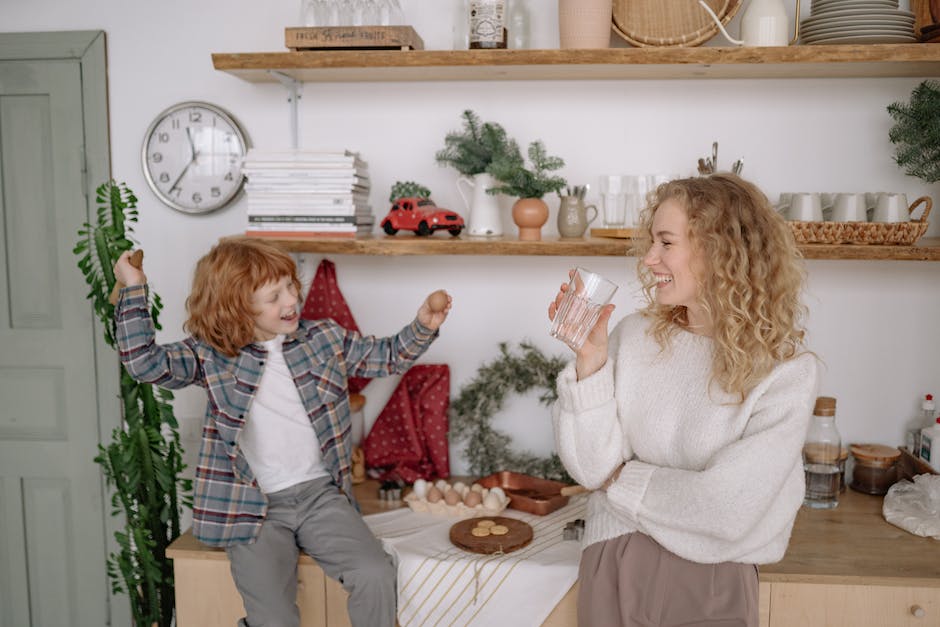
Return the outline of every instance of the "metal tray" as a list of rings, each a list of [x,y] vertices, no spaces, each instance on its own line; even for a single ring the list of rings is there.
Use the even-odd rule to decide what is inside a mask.
[[[509,508],[515,509],[537,515],[545,515],[563,507],[569,502],[569,497],[560,494],[560,489],[568,484],[560,482],[544,479],[509,471],[500,471],[476,481],[485,488],[500,487],[510,498]]]

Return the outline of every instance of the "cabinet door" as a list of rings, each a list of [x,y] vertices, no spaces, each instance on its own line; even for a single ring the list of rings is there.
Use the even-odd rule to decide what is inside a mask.
[[[775,583],[771,587],[770,627],[886,627],[925,627],[929,625],[940,625],[940,588],[931,588]]]

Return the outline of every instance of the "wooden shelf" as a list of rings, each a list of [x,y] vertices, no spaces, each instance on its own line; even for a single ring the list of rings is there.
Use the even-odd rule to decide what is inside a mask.
[[[302,82],[519,80],[674,79],[717,78],[801,78],[924,77],[940,76],[940,45],[916,44],[895,44],[762,47],[617,48],[594,50],[525,50],[381,51],[371,50],[238,53],[212,53],[213,67],[251,82],[279,82],[276,72]]]
[[[351,239],[327,238],[264,238],[290,252],[387,256],[450,255],[513,256],[630,256],[630,240],[606,238],[588,238],[577,240],[549,239],[533,242],[526,242],[508,238],[492,239],[480,239],[434,235],[427,237],[398,235]],[[940,238],[923,238],[914,246],[844,245],[801,245],[800,249],[806,259],[940,261]]]

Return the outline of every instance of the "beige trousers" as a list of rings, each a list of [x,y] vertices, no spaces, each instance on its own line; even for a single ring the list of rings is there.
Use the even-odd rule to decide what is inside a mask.
[[[587,546],[580,561],[578,604],[578,627],[758,627],[758,574],[756,565],[727,562],[716,564],[700,564],[686,560],[670,552],[644,534],[632,533]]]

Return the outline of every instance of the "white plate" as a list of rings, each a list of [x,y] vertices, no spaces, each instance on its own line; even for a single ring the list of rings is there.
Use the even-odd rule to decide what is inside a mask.
[[[821,41],[845,37],[853,37],[857,36],[872,37],[897,37],[904,38],[905,41],[916,41],[916,37],[911,33],[894,32],[865,29],[850,29],[842,31],[828,33],[817,35],[801,36],[800,40],[804,43],[817,43]]]
[[[821,19],[846,18],[855,17],[871,17],[899,19],[903,19],[912,21],[916,18],[912,12],[891,9],[873,10],[861,10],[852,8],[828,11],[812,15],[812,16],[803,20],[803,23],[810,23],[818,21]]]
[[[800,33],[800,38],[806,40],[832,37],[836,36],[861,34],[870,35],[877,35],[881,34],[914,37],[914,33],[911,28],[903,29],[897,29],[885,27],[858,26],[854,27],[846,27],[810,33]]]
[[[892,43],[908,43],[917,42],[916,38],[912,37],[893,35],[853,35],[851,36],[843,36],[831,37],[808,42],[812,45],[839,44],[869,44]]]
[[[898,3],[887,0],[866,0],[857,2],[853,0],[835,0],[824,2],[814,2],[811,9],[811,15],[825,11],[851,9],[879,9],[898,10]]]
[[[858,28],[870,28],[875,29],[898,30],[907,33],[913,33],[913,25],[909,24],[899,24],[865,20],[861,21],[844,22],[820,25],[811,27],[801,28],[801,34],[816,34],[829,31],[849,28],[853,29]]]

